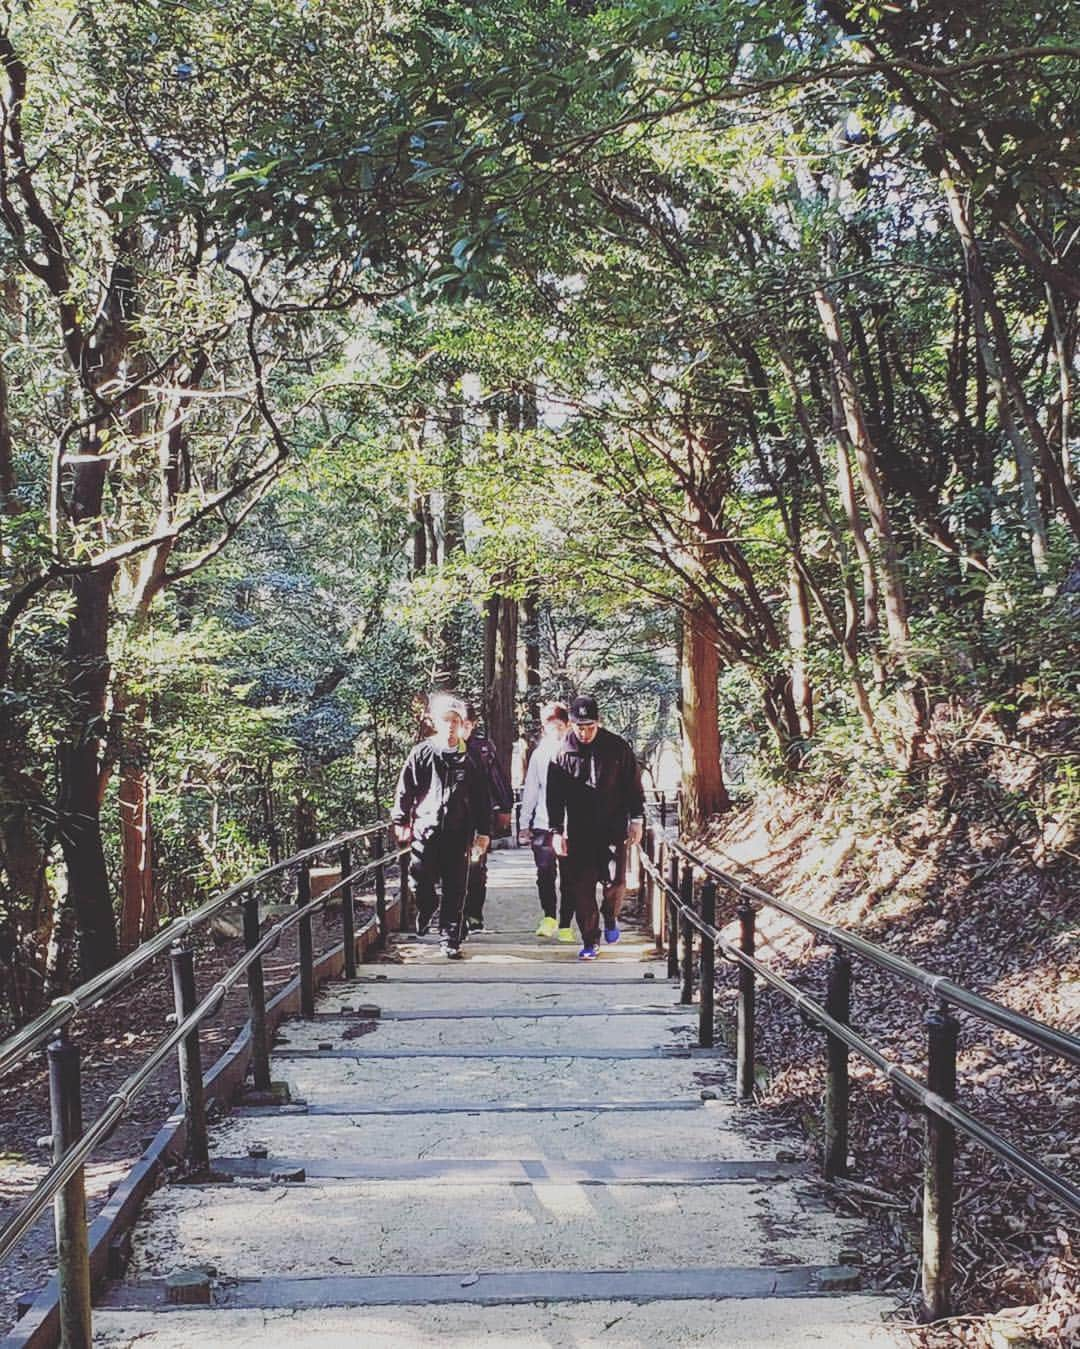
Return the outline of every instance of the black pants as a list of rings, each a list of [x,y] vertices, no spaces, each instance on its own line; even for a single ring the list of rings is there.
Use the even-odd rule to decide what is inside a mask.
[[[575,851],[572,844],[563,869],[564,899],[573,904],[583,945],[596,945],[600,940],[601,913],[596,900],[596,885],[602,885],[602,911],[605,927],[615,926],[626,888],[627,846],[625,842],[610,845],[602,851]]]
[[[458,945],[463,935],[462,924],[468,869],[468,854],[472,839],[471,833],[436,831],[421,839],[414,838],[411,851],[410,872],[419,917],[423,924],[429,923],[436,910],[436,886],[440,892],[438,903],[440,931],[447,935],[451,945]]]
[[[569,928],[575,912],[573,901],[568,892],[564,875],[564,860],[556,856],[551,844],[552,831],[533,829],[531,843],[536,869],[537,886],[541,907],[545,916],[555,919],[558,908],[560,928]],[[558,901],[557,881],[561,896],[561,905]]]

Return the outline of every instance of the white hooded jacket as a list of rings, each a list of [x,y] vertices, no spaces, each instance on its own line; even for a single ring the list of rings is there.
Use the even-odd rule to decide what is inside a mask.
[[[544,736],[539,742],[530,758],[522,791],[520,829],[549,830],[546,789],[548,768],[561,742]]]

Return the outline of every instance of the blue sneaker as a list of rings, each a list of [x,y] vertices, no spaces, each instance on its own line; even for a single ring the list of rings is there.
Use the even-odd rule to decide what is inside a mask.
[[[578,954],[578,960],[594,960],[598,957],[599,951],[598,946],[594,945],[586,945],[581,948]]]
[[[604,931],[604,938],[606,943],[610,944],[614,944],[620,941],[621,937],[621,932],[616,923],[610,927],[606,927]]]

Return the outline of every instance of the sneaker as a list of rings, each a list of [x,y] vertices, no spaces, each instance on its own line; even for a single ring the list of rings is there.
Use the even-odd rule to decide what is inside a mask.
[[[459,944],[455,943],[445,937],[440,944],[442,953],[446,958],[456,960],[464,958]]]
[[[621,937],[621,932],[616,923],[609,927],[605,927],[604,934],[605,943],[612,944],[618,943]]]
[[[579,950],[578,959],[588,961],[598,959],[599,950],[597,945],[586,945]]]
[[[576,940],[574,932],[571,926],[557,929],[556,938],[560,943],[573,944]]]
[[[544,916],[540,922],[535,933],[537,937],[546,939],[554,937],[557,931],[557,923],[555,918],[550,916]]]
[[[482,917],[468,917],[466,921],[468,932],[483,932],[486,930],[484,921]]]

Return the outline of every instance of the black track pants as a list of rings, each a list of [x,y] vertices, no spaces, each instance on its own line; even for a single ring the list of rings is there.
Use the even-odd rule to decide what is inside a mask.
[[[441,894],[438,901],[440,931],[447,934],[452,945],[458,945],[462,936],[462,922],[468,867],[468,852],[471,845],[471,834],[438,830],[422,839],[413,839],[409,874],[413,884],[418,912],[423,923],[429,922],[436,910],[436,886]]]

